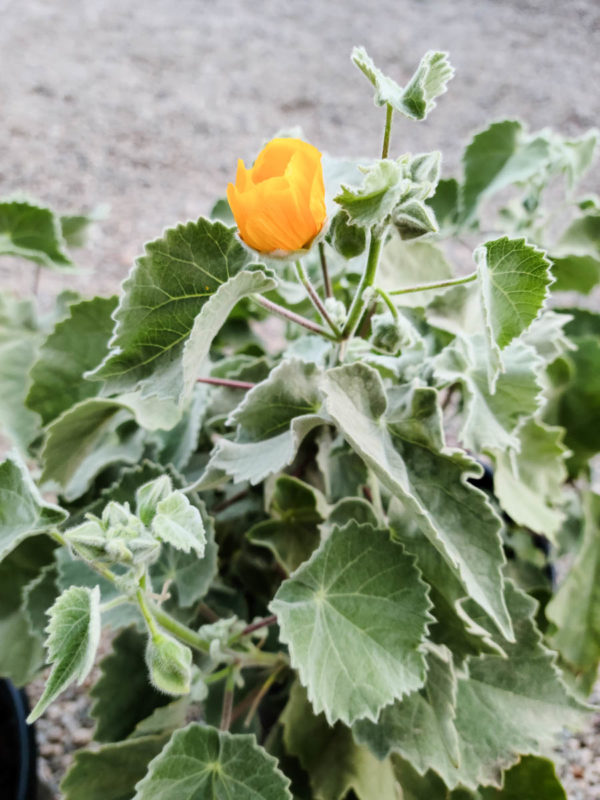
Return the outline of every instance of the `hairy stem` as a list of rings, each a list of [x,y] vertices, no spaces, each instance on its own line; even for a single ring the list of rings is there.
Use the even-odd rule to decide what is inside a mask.
[[[398,295],[416,292],[425,291],[432,289],[445,288],[468,283],[477,279],[477,273],[475,272],[466,276],[443,281],[425,284],[394,290],[388,292],[389,295]]]
[[[262,628],[270,626],[276,623],[277,619],[276,615],[271,615],[271,616],[258,620],[244,628],[240,633],[236,634],[229,639],[227,645],[230,646],[244,636]]]
[[[387,293],[382,289],[378,287],[376,290],[390,311],[394,319],[398,320],[399,316],[398,310]]]
[[[333,297],[333,292],[326,259],[324,243],[321,240],[318,244],[318,247],[321,267],[323,278],[323,284],[326,297]]]
[[[339,338],[341,333],[338,327],[333,321],[329,315],[315,288],[311,282],[301,262],[298,260],[295,264],[298,277],[305,288],[309,297],[315,308],[323,319],[329,326],[336,337]]]
[[[148,609],[152,616],[163,628],[171,633],[180,640],[200,652],[209,652],[210,643],[203,639],[199,634],[176,620],[157,606],[153,605],[148,605]]]
[[[231,724],[235,682],[235,670],[232,666],[227,677],[223,699],[222,714],[220,724],[220,730],[224,731],[228,731]]]
[[[392,122],[393,114],[393,107],[389,104],[387,104],[386,109],[386,120],[385,125],[383,142],[382,149],[382,153],[381,158],[388,158],[391,133]]]
[[[346,323],[342,332],[342,338],[345,340],[351,339],[354,334],[365,309],[367,302],[365,295],[365,290],[372,286],[375,279],[383,242],[386,230],[378,230],[375,225],[371,230],[371,238],[366,267],[355,295],[350,309]]]
[[[255,294],[250,297],[259,305],[271,313],[285,320],[300,325],[311,332],[333,341],[337,341],[336,337],[321,326],[302,316],[282,306],[275,303],[260,295]]]
[[[235,389],[246,390],[253,388],[256,384],[251,382],[239,381],[221,378],[203,377],[195,379],[197,382],[212,385]]]

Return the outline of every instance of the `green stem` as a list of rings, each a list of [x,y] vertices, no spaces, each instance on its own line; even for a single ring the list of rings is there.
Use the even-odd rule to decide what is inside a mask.
[[[223,699],[222,713],[220,725],[220,730],[224,731],[228,731],[231,724],[235,682],[235,667],[230,667],[229,675],[227,677]]]
[[[206,685],[218,682],[229,675],[231,671],[231,664],[203,678],[203,681]]]
[[[389,291],[388,295],[398,295],[429,290],[434,289],[450,287],[471,282],[477,279],[477,271],[466,276],[458,278],[450,279],[444,281],[431,283]]]
[[[392,120],[393,116],[393,107],[389,104],[387,104],[386,109],[386,119],[385,126],[383,143],[382,148],[382,158],[388,158],[391,133]]]
[[[245,727],[249,726],[261,702],[277,678],[285,667],[283,664],[274,670],[266,679],[254,698],[244,722]]]
[[[310,299],[316,309],[323,319],[329,326],[336,337],[339,338],[341,334],[340,330],[330,317],[322,301],[311,282],[301,262],[298,259],[295,264],[298,277],[305,288]]]
[[[363,314],[367,301],[365,297],[365,290],[373,285],[376,274],[383,242],[385,236],[386,230],[378,230],[376,225],[371,230],[371,238],[366,268],[363,274],[358,288],[353,300],[346,323],[342,332],[342,336],[343,340],[348,340],[353,336]]]
[[[153,638],[159,636],[160,632],[157,626],[153,615],[150,610],[145,594],[144,588],[140,587],[136,593],[137,602],[148,629]]]
[[[389,296],[384,290],[378,287],[376,290],[377,292],[383,300],[395,319],[398,320],[399,316],[398,310]]]
[[[210,644],[197,633],[188,627],[179,622],[157,606],[153,605],[148,606],[154,619],[166,630],[170,632],[181,641],[201,652],[209,652]]]
[[[100,612],[103,613],[121,605],[126,603],[131,602],[130,596],[122,595],[106,602],[100,605]]]
[[[324,245],[323,241],[319,241],[318,247],[323,278],[323,284],[326,297],[333,297],[333,294],[331,282],[329,274]]]
[[[287,321],[300,325],[311,332],[333,341],[337,341],[336,337],[321,326],[302,316],[282,306],[275,303],[260,295],[253,294],[250,298],[259,305],[271,313],[276,315]]]

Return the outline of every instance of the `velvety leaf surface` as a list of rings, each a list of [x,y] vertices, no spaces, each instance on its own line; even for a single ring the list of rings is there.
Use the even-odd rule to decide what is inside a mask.
[[[511,341],[529,327],[545,304],[552,279],[549,261],[541,250],[521,239],[502,238],[487,242],[475,251],[474,256],[477,265],[487,333],[492,350],[499,354]]]
[[[436,98],[447,91],[446,85],[455,73],[448,60],[447,54],[442,52],[428,51],[422,59],[416,71],[404,88],[400,87],[396,82],[382,73],[375,65],[363,47],[355,47],[352,54],[353,61],[375,88],[375,103],[380,106],[388,104],[395,110],[412,119],[423,120],[436,105]]]
[[[583,673],[587,676],[595,675],[600,657],[600,494],[590,493],[585,496],[585,519],[583,540],[575,562],[547,607],[546,612],[548,619],[556,625],[557,629],[551,636],[552,645],[556,647],[566,661],[579,673]]]
[[[0,201],[0,254],[21,257],[50,268],[59,268],[71,267],[72,263],[65,249],[65,243],[62,235],[60,221],[50,209],[25,201]]]
[[[51,673],[39,701],[28,717],[28,723],[35,721],[55,698],[75,679],[81,684],[93,666],[100,633],[100,591],[97,586],[93,590],[79,587],[71,587],[60,596],[49,611],[48,637],[46,643],[49,661],[53,664]]]
[[[18,544],[27,537],[45,531],[62,523],[67,517],[67,513],[56,505],[44,501],[33,481],[26,467],[16,455],[12,453],[0,465],[0,561]]]
[[[148,763],[160,752],[168,738],[164,736],[147,736],[104,745],[96,750],[79,750],[74,757],[74,762],[62,782],[60,787],[65,800],[122,800],[131,800],[137,782],[144,776]]]
[[[366,747],[358,745],[353,739],[351,730],[338,721],[332,728],[323,715],[314,715],[305,690],[298,682],[292,686],[288,702],[280,718],[284,728],[284,743],[287,752],[297,757],[308,774],[313,792],[314,800],[343,800],[352,789],[359,800],[398,800],[398,789],[390,760],[379,761]]]
[[[233,734],[198,724],[194,724],[176,732],[162,752],[150,763],[146,777],[136,785],[135,800],[173,800],[174,796],[193,797],[199,800],[224,800],[234,797],[238,800],[291,800],[288,781],[277,768],[277,761],[257,745],[254,736]]]
[[[432,703],[426,692],[419,697],[412,696],[383,710],[377,725],[365,720],[355,727],[361,741],[368,744],[380,758],[394,751],[413,764],[422,775],[429,769],[435,771],[451,789],[461,785],[474,789],[481,783],[501,787],[502,771],[516,763],[519,754],[538,754],[553,743],[555,736],[564,725],[581,725],[583,709],[567,692],[554,665],[554,655],[541,644],[541,636],[533,621],[537,603],[528,596],[507,583],[507,598],[516,635],[515,644],[503,644],[506,656],[492,655],[469,658],[465,671],[458,675],[455,720],[442,716],[444,726],[440,727],[433,707],[420,714],[421,727],[413,726],[413,704]],[[452,758],[444,742],[443,731],[453,724],[458,744],[458,759]]]
[[[291,662],[297,669],[316,713],[324,712],[330,725],[339,719],[348,724],[361,717],[375,718],[382,706],[422,685],[425,677],[424,657],[420,650],[429,620],[427,592],[412,557],[406,555],[402,547],[390,541],[388,532],[350,522],[343,528],[335,529],[308,561],[281,585],[269,607],[278,619],[281,640],[289,645]]]
[[[84,380],[83,374],[98,365],[105,355],[113,326],[112,314],[117,304],[117,297],[105,298],[97,297],[70,306],[68,317],[57,324],[53,331],[41,346],[38,357],[31,371],[31,385],[25,402],[29,409],[40,413],[44,426],[78,402],[96,395],[100,387],[98,383]]]
[[[196,222],[190,222],[166,231],[162,238],[146,245],[145,255],[140,257],[124,285],[119,306],[115,314],[116,326],[109,355],[93,374],[93,378],[105,380],[108,393],[121,393],[142,386],[146,395],[156,395],[178,399],[186,385],[189,389],[190,376],[186,374],[186,351],[194,362],[187,367],[198,370],[209,349],[212,339],[237,301],[248,294],[273,288],[276,283],[253,265],[253,271],[241,272],[249,265],[250,255],[235,236],[235,229],[201,218]]]
[[[484,494],[466,482],[467,476],[479,474],[479,467],[464,452],[445,448],[436,391],[430,388],[398,387],[391,396],[390,408],[386,416],[388,402],[380,376],[367,365],[358,363],[328,371],[326,386],[326,408],[349,443],[374,472],[385,487],[402,502],[424,533],[441,554],[467,591],[495,621],[505,636],[511,637],[511,626],[503,595],[501,568],[504,561],[499,538],[500,521],[492,510]]]

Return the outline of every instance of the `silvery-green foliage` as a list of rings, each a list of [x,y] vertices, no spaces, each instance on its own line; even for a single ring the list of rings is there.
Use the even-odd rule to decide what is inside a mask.
[[[454,72],[445,53],[429,51],[404,85],[385,75],[359,47],[352,60],[367,77],[385,117],[383,157],[358,160],[322,156],[329,227],[301,257],[313,288],[296,279],[295,266],[244,246],[225,200],[218,201],[211,218],[175,225],[147,245],[116,297],[85,299],[63,292],[49,313],[38,315],[34,303],[0,294],[0,427],[15,449],[0,464],[0,674],[22,686],[50,665],[46,687],[30,718],[35,719],[71,684],[90,674],[102,625],[114,632],[91,693],[98,745],[77,754],[61,788],[67,800],[160,800],[185,794],[200,800],[376,800],[522,800],[530,795],[565,800],[548,755],[564,725],[579,726],[600,660],[600,504],[594,489],[594,459],[600,451],[600,315],[567,304],[563,291],[593,295],[600,281],[600,199],[577,196],[577,184],[594,161],[597,131],[569,139],[549,129],[531,133],[518,120],[495,121],[466,144],[460,175],[446,174],[440,152],[400,154],[389,135],[394,112],[421,121],[433,110]],[[73,268],[67,247],[76,246],[94,215],[61,216],[28,200],[0,201],[0,256],[21,257],[42,269]],[[555,560],[574,565],[555,586]],[[562,187],[566,198],[555,215],[548,200]]]

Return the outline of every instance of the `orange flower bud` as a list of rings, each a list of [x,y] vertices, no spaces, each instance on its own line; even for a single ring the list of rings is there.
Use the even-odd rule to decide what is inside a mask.
[[[248,246],[260,252],[276,255],[306,249],[321,230],[326,218],[325,192],[321,162],[321,153],[313,146],[301,140],[292,138],[276,138],[267,144],[258,156],[252,168],[247,170],[242,160],[238,161],[236,184],[228,184],[227,197],[242,239]]]

